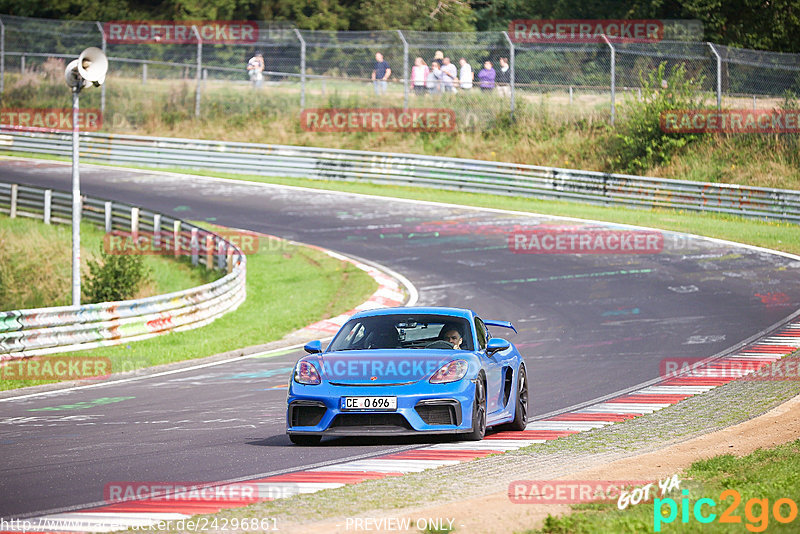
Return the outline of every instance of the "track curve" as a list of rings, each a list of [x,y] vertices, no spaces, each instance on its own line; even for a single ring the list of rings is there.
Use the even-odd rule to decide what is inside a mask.
[[[546,217],[153,172],[86,166],[81,171],[83,193],[120,200],[189,219],[213,219],[214,223],[263,232],[324,247],[384,264],[408,277],[419,288],[420,304],[472,307],[488,318],[513,320],[520,332],[513,339],[525,356],[531,385],[532,416],[548,413],[625,389],[657,377],[661,360],[670,357],[705,357],[716,354],[779,322],[800,306],[798,260],[732,244],[665,234],[663,253],[631,255],[513,254],[505,239],[509,229],[534,230],[551,219]],[[389,440],[374,444],[356,440],[332,440],[317,448],[293,448],[284,434],[285,391],[274,387],[283,384],[299,354],[298,350],[89,390],[76,390],[0,403],[0,441],[4,459],[0,480],[0,516],[18,516],[101,501],[104,484],[124,480],[211,481],[253,476],[418,445],[414,440]],[[4,159],[0,164],[3,180],[67,190],[70,167],[59,163]],[[78,411],[41,409],[88,404]],[[98,398],[123,400],[92,405]]]

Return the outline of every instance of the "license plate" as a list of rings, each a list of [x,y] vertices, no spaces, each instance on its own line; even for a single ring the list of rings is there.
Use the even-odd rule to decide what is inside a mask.
[[[397,408],[397,397],[343,397],[341,401],[341,406],[343,410],[384,410],[395,411]]]

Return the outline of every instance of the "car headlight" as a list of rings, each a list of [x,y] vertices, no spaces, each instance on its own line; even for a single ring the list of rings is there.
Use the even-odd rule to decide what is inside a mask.
[[[458,359],[450,362],[444,365],[435,372],[429,381],[432,383],[447,383],[457,381],[461,379],[466,375],[468,368],[468,364],[464,359]]]
[[[321,379],[319,373],[314,365],[307,361],[300,361],[295,368],[294,379],[297,383],[308,385],[316,385],[321,383]]]

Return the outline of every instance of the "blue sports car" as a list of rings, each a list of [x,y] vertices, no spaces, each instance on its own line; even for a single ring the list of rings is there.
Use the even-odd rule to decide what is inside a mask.
[[[510,322],[483,320],[470,310],[453,308],[407,307],[364,311],[353,315],[342,327],[323,352],[320,341],[312,341],[304,347],[309,354],[297,361],[288,390],[287,433],[294,444],[317,445],[322,436],[365,435],[458,434],[469,440],[482,440],[487,427],[501,425],[514,430],[525,429],[528,406],[528,386],[524,362],[517,349],[507,340],[491,336],[489,327],[500,327],[517,331]]]

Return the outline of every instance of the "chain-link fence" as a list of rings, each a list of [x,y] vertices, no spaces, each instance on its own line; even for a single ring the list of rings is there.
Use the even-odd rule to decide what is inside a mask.
[[[617,104],[627,97],[635,98],[641,94],[642,79],[664,62],[668,68],[682,64],[690,77],[700,81],[696,90],[721,107],[775,107],[787,92],[800,93],[800,55],[755,51],[691,41],[568,43],[515,43],[506,32],[447,33],[406,31],[339,32],[309,31],[259,21],[257,36],[247,42],[221,43],[203,38],[197,30],[186,42],[166,44],[151,40],[132,45],[115,41],[101,22],[49,20],[0,15],[0,94],[3,108],[64,107],[69,98],[61,83],[64,65],[88,46],[101,47],[109,57],[110,69],[103,89],[82,92],[82,107],[100,108],[104,113],[104,131],[137,132],[155,119],[166,127],[193,118],[210,121],[248,115],[297,117],[304,108],[446,108],[454,110],[458,128],[488,128],[499,120],[534,114],[544,105],[551,111],[574,117],[593,117],[614,122]],[[392,70],[385,86],[372,80],[376,52],[382,54]],[[256,53],[264,54],[263,78],[250,80],[245,66]],[[434,62],[440,63],[439,73],[430,74]]]

